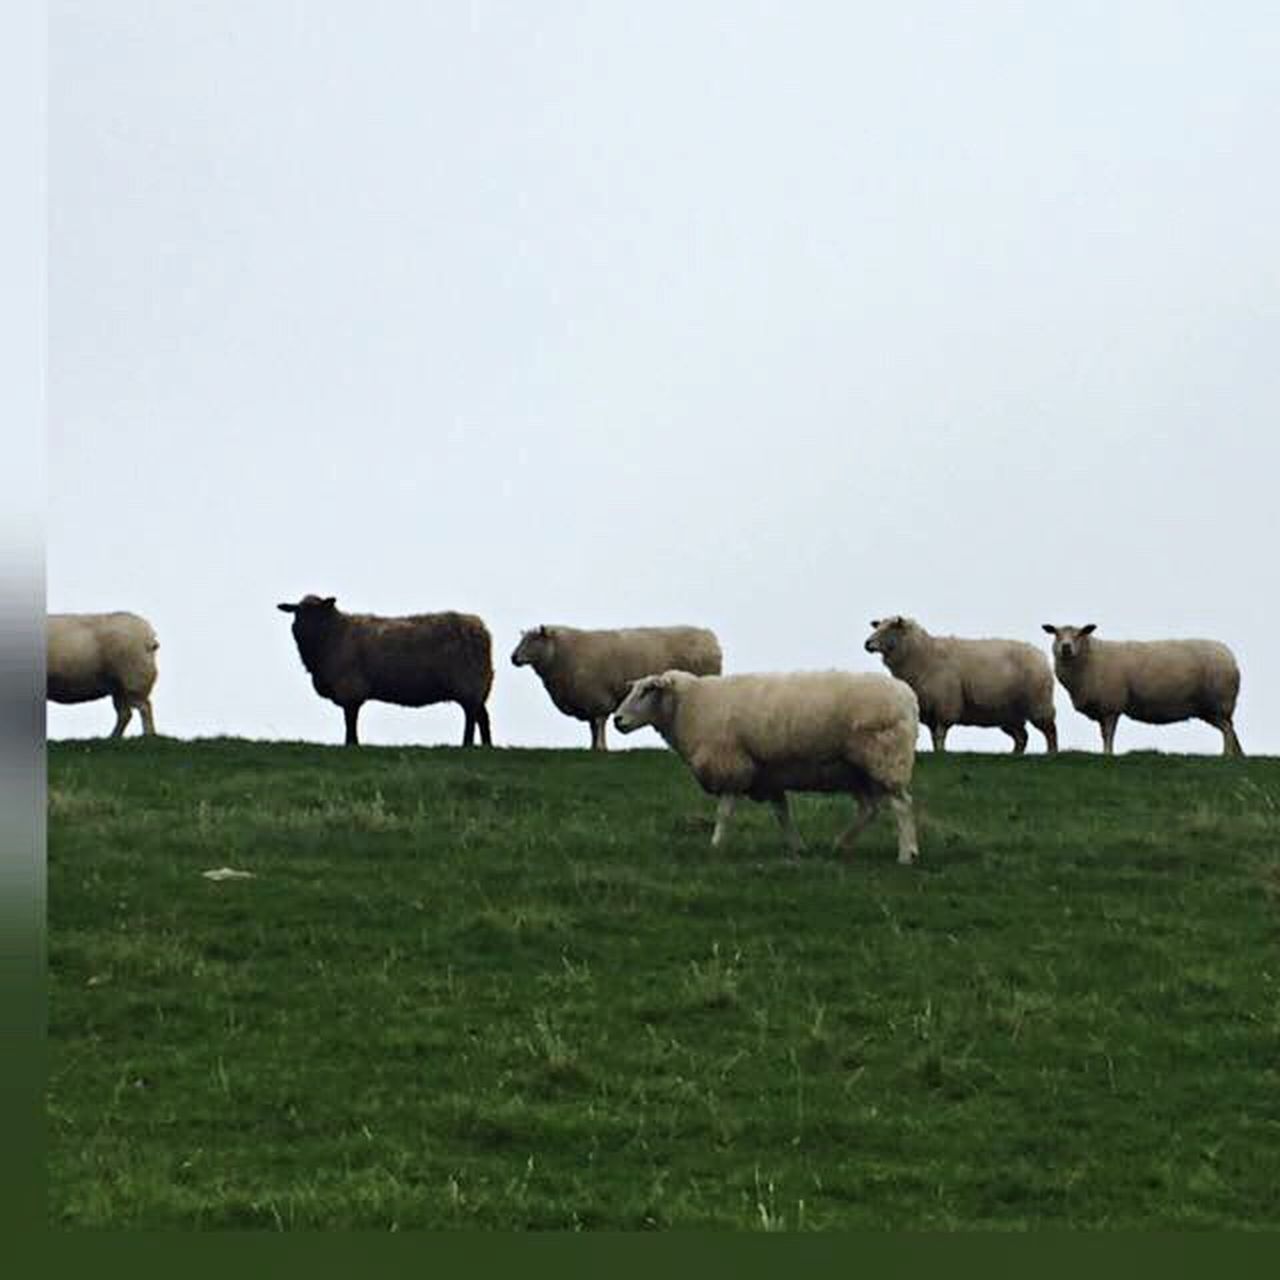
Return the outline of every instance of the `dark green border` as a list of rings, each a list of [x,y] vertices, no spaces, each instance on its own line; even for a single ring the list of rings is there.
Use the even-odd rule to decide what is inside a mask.
[[[314,1275],[408,1274],[426,1268],[447,1276],[589,1277],[635,1272],[651,1277],[655,1264],[678,1272],[716,1277],[725,1272],[774,1276],[803,1267],[804,1280],[821,1275],[897,1278],[905,1275],[972,1276],[993,1280],[1004,1277],[1069,1277],[1096,1280],[1107,1274],[1138,1276],[1155,1273],[1163,1280],[1184,1276],[1272,1274],[1278,1250],[1272,1235],[1176,1234],[901,1235],[756,1236],[674,1232],[661,1235],[478,1234],[461,1232],[394,1235],[300,1233],[289,1237],[205,1232],[198,1241],[165,1232],[147,1236],[89,1233],[51,1237],[50,1260],[86,1268],[129,1267],[213,1275],[249,1261],[275,1275],[287,1266]]]

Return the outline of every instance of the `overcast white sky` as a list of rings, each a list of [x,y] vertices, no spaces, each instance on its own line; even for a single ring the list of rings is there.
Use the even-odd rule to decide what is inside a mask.
[[[314,695],[277,602],[314,590],[360,612],[468,609],[485,617],[495,641],[494,732],[500,744],[585,745],[587,728],[556,713],[532,672],[508,664],[520,628],[547,621],[589,626],[689,622],[716,628],[731,670],[879,666],[861,647],[872,617],[908,612],[936,631],[1015,636],[1048,647],[1040,622],[1095,622],[1109,638],[1207,635],[1230,642],[1244,671],[1237,724],[1246,752],[1280,752],[1280,656],[1275,556],[1280,407],[1280,11],[1270,4],[756,3],[323,3],[52,0],[49,45],[48,605],[55,612],[129,608],[149,616],[162,638],[155,715],[164,733],[342,741],[342,712]],[[366,742],[454,742],[462,730],[456,706],[409,710],[369,705],[361,718]],[[1117,746],[1217,751],[1220,737],[1205,726],[1154,728],[1123,722]],[[113,716],[108,703],[48,708],[50,737],[106,733]],[[1058,690],[1063,744],[1098,749],[1098,733]],[[950,746],[1007,750],[998,731],[959,730]]]

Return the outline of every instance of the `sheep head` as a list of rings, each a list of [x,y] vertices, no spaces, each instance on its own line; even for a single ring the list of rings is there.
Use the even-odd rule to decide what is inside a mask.
[[[309,593],[296,603],[283,602],[278,604],[277,608],[284,612],[293,614],[303,618],[314,617],[319,617],[335,611],[336,603],[336,597],[321,597]]]
[[[916,625],[913,620],[899,615],[879,620],[872,620],[871,625],[873,630],[863,646],[867,652],[889,654],[895,649],[910,629]]]
[[[511,655],[511,663],[517,667],[527,665],[537,666],[550,660],[554,656],[555,641],[551,629],[545,625],[522,632],[519,642]]]
[[[1054,636],[1053,651],[1055,659],[1068,662],[1083,658],[1088,652],[1089,638],[1096,629],[1096,624],[1088,624],[1082,627],[1065,625],[1061,626],[1045,623],[1041,629]]]
[[[631,682],[628,692],[614,713],[613,722],[618,731],[625,734],[645,726],[659,726],[670,721],[673,708],[675,680],[671,671],[660,674],[647,676]]]

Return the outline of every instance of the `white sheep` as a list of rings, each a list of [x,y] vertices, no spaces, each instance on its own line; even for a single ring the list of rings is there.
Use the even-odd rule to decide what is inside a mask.
[[[1222,731],[1224,755],[1244,755],[1232,722],[1241,678],[1234,655],[1224,643],[1211,640],[1110,641],[1093,638],[1095,623],[1080,627],[1044,623],[1043,630],[1053,635],[1054,669],[1077,711],[1100,724],[1104,754],[1113,754],[1114,735],[1121,714],[1145,723],[1162,724],[1198,718]]]
[[[117,738],[123,734],[136,706],[141,715],[144,734],[155,734],[150,695],[157,677],[155,654],[159,644],[151,624],[136,614],[125,612],[81,614],[49,614],[47,621],[47,698],[55,703],[74,704],[111,696],[118,717],[110,737]]]
[[[720,797],[711,846],[721,845],[738,796],[771,803],[793,856],[803,845],[790,817],[787,791],[850,792],[858,808],[854,820],[838,841],[849,857],[855,836],[872,818],[887,795],[897,822],[899,863],[908,864],[917,859],[918,846],[910,791],[918,726],[917,699],[908,685],[884,674],[835,671],[698,677],[684,672],[669,671],[636,681],[613,717],[615,726],[624,734],[650,724],[682,758],[705,791]]]
[[[541,626],[524,632],[510,658],[514,666],[532,665],[556,707],[565,715],[591,723],[591,749],[605,751],[607,719],[623,699],[631,683],[644,676],[673,669],[684,670],[696,675],[712,675],[721,672],[722,656],[719,642],[711,630],[688,626],[647,627],[605,630],[587,630],[564,626]]]
[[[913,619],[899,616],[872,621],[873,632],[863,646],[869,652],[878,652],[891,673],[911,686],[918,697],[921,721],[930,729],[934,751],[943,752],[948,729],[954,724],[1000,728],[1014,740],[1014,754],[1023,754],[1028,742],[1026,722],[1030,721],[1044,735],[1048,753],[1057,752],[1053,673],[1045,656],[1033,645],[1017,640],[934,636]]]

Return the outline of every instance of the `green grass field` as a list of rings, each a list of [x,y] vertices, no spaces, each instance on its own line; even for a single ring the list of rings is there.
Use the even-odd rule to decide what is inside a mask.
[[[853,866],[831,851],[848,802],[801,796],[796,815],[810,852],[789,863],[768,809],[743,804],[725,851],[709,851],[712,804],[669,752],[334,748],[269,742],[134,740],[50,743],[48,776],[49,1214],[52,1225],[135,1227],[602,1229],[1276,1228],[1280,1216],[1280,760],[1130,755],[920,757],[917,773],[922,865],[897,867],[888,812],[867,832]],[[256,878],[211,883],[200,872],[228,864]]]

